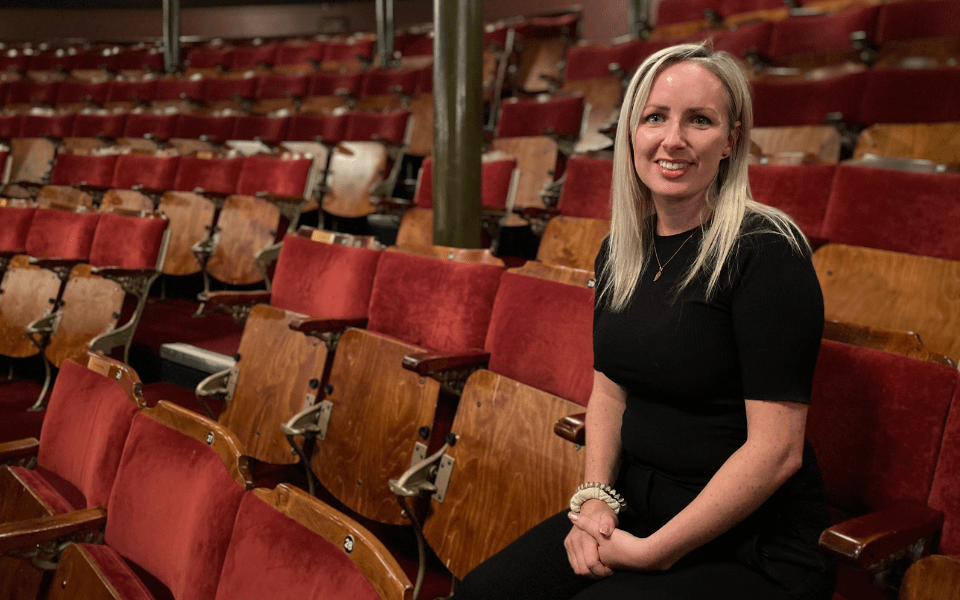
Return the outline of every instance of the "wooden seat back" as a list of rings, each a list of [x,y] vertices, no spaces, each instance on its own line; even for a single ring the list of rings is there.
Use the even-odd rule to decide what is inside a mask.
[[[10,147],[10,167],[8,181],[25,181],[37,183],[43,183],[51,172],[57,150],[57,143],[51,139],[32,137],[18,137],[9,141]]]
[[[814,157],[816,162],[834,164],[839,161],[841,149],[841,138],[839,132],[835,127],[828,125],[796,125],[798,126],[757,127],[751,130],[751,139],[761,148],[761,158],[768,160],[774,160],[778,157],[791,153],[799,153]]]
[[[600,77],[572,81],[566,79],[558,91],[565,93],[570,93],[583,95],[585,104],[585,117],[582,137],[574,148],[574,152],[587,152],[601,150],[612,147],[613,139],[607,135],[599,132],[612,121],[617,120],[623,96],[623,88],[620,78],[614,74]]]
[[[266,199],[251,196],[234,194],[226,198],[217,220],[216,230],[219,240],[214,251],[206,265],[207,272],[216,279],[222,282],[234,285],[248,285],[263,281],[265,276],[257,262],[255,254],[279,239],[278,233],[281,217],[277,204]]]
[[[814,253],[813,261],[823,291],[826,319],[834,320],[898,331],[914,331],[931,351],[945,355],[955,362],[960,358],[960,336],[956,332],[960,326],[960,262],[836,244],[827,244]]]
[[[402,245],[398,245],[387,248],[387,251],[395,251],[459,262],[473,262],[504,266],[504,262],[492,254],[489,249],[468,249],[434,245]]]
[[[907,570],[898,596],[898,600],[935,600],[945,598],[954,598],[960,595],[960,560],[951,556],[933,555],[921,559],[915,563]]]
[[[202,267],[190,248],[209,233],[213,226],[216,208],[212,202],[193,192],[168,191],[161,197],[158,208],[169,220],[170,241],[163,273],[169,275],[187,275],[199,273]]]
[[[38,355],[39,348],[33,343],[26,329],[27,325],[48,314],[54,309],[60,293],[61,281],[56,273],[29,264],[29,257],[19,254],[11,262],[3,276],[2,285],[0,292],[0,355],[16,358],[21,358]]]
[[[243,444],[244,453],[262,462],[273,464],[293,464],[299,461],[279,426],[315,402],[319,392],[319,379],[324,371],[327,358],[327,346],[322,340],[291,331],[289,327],[290,320],[304,316],[260,303],[253,307],[247,320],[241,340],[236,365],[238,372],[234,392],[219,417],[219,423],[236,434]]]
[[[516,159],[519,176],[514,206],[519,207],[543,207],[544,203],[540,194],[543,189],[553,181],[558,164],[558,146],[556,141],[546,136],[499,138],[492,140],[490,148],[504,153]]]
[[[853,157],[859,159],[868,154],[891,157],[924,159],[944,164],[953,164],[960,163],[960,122],[941,123],[879,124],[870,125],[859,135]]]
[[[323,196],[321,203],[323,210],[333,215],[350,218],[365,216],[376,212],[376,204],[370,190],[388,176],[388,160],[386,147],[377,142],[343,142],[333,153],[330,160],[328,179],[329,190]]]
[[[845,343],[851,345],[876,349],[903,355],[920,360],[933,362],[950,366],[955,366],[954,362],[947,356],[933,352],[923,343],[915,332],[909,331],[897,331],[831,320],[827,320],[824,324],[823,338]]]
[[[549,220],[545,227],[537,253],[537,260],[544,263],[588,270],[593,270],[595,260],[604,239],[610,232],[610,220],[605,220],[576,217],[556,216]]]
[[[453,463],[448,486],[442,503],[432,502],[432,513],[424,524],[424,535],[430,546],[455,577],[461,578],[474,567],[497,552],[536,524],[563,509],[568,503],[570,491],[584,480],[584,459],[582,450],[553,433],[554,422],[562,418],[582,411],[582,406],[489,371],[480,370],[468,378],[451,430],[457,441],[446,450],[445,460]],[[490,527],[490,508],[493,504],[507,511],[512,516],[498,527]]]

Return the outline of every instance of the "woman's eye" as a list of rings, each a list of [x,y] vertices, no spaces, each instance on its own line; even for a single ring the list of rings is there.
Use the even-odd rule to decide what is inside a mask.
[[[664,119],[662,115],[658,113],[654,113],[649,115],[645,118],[646,122],[651,123],[661,123]]]
[[[712,124],[712,121],[708,117],[702,116],[696,116],[693,120],[694,124],[698,125],[707,126]]]

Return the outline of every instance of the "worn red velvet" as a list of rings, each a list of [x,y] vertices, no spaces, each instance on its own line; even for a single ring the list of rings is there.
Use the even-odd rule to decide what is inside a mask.
[[[122,136],[128,113],[109,113],[105,114],[89,113],[78,113],[74,120],[70,135],[76,137],[92,137],[101,136],[108,139],[112,139]]]
[[[81,547],[89,554],[91,559],[103,576],[124,600],[155,600],[154,596],[143,583],[119,554],[113,549],[105,545],[89,544],[82,544]]]
[[[80,103],[88,100],[101,105],[105,102],[108,82],[97,82],[75,81],[67,80],[60,83],[57,90],[56,101],[57,104],[71,103]]]
[[[410,115],[410,111],[406,109],[401,109],[389,112],[353,112],[347,113],[347,121],[344,133],[344,141],[369,141],[377,139],[400,145],[404,139]]]
[[[86,500],[86,506],[106,505],[114,480],[129,427],[137,408],[120,384],[67,359],[63,363],[50,399],[40,439],[38,466],[55,474],[76,488]]]
[[[433,178],[432,174],[433,168],[433,159],[431,155],[424,159],[419,170],[414,199],[414,205],[418,208],[422,208],[431,209],[433,198]]]
[[[562,136],[579,137],[584,107],[584,99],[580,94],[558,97],[552,97],[546,100],[534,99],[511,99],[503,102],[497,128],[497,137],[541,136],[548,130]]]
[[[271,305],[317,318],[366,318],[378,261],[383,253],[374,250],[321,243],[289,234],[284,240],[272,284]]]
[[[948,410],[957,387],[958,371],[943,365],[915,360],[899,355],[825,340],[822,344],[816,371],[807,425],[807,436],[816,452],[823,475],[829,504],[851,514],[861,514],[905,500],[927,503]]]
[[[177,100],[182,98],[193,99],[199,101],[203,99],[205,95],[205,89],[208,79],[194,79],[173,78],[169,79],[160,79],[156,81],[153,100]]]
[[[485,348],[491,355],[489,370],[586,406],[592,388],[593,367],[592,332],[594,292],[590,289],[508,272],[503,275],[490,321]]]
[[[347,93],[348,96],[356,98],[360,97],[360,89],[363,76],[362,72],[350,72],[342,73],[331,71],[318,71],[310,75],[310,81],[307,95],[312,96],[330,96],[334,95],[341,90]]]
[[[259,192],[267,192],[275,194],[303,198],[308,177],[313,161],[309,158],[301,158],[297,159],[272,157],[268,155],[253,155],[246,158],[243,164],[236,186],[236,193],[247,195],[255,195]]]
[[[173,137],[189,139],[198,139],[202,137],[219,141],[224,141],[231,138],[235,126],[236,116],[231,115],[223,116],[217,116],[185,113],[181,113],[177,120]]]
[[[33,222],[25,244],[26,253],[39,258],[58,258],[86,260],[88,258],[94,235],[100,215],[96,213],[75,213],[52,209],[37,209]]]
[[[892,3],[880,5],[875,41],[882,46],[887,42],[922,38],[953,37],[960,37],[960,4],[955,0],[932,0],[917,4]]]
[[[279,512],[249,492],[241,503],[215,600],[262,600],[268,598],[296,598],[302,600],[377,600],[379,596],[363,574],[342,549],[318,534]]]
[[[302,44],[300,39],[293,43],[281,43],[278,48],[275,65],[288,65],[309,64],[312,62],[320,62],[323,58],[324,49],[326,42],[321,40]]]
[[[945,519],[939,546],[939,552],[960,557],[960,403],[955,395],[944,431],[940,452],[929,501],[930,506],[943,512]]]
[[[243,489],[228,473],[220,457],[205,444],[157,422],[142,412],[134,416],[108,506],[108,516],[105,532],[105,542],[127,560],[137,565],[163,583],[177,600],[208,600],[214,597]]]
[[[153,99],[155,94],[157,83],[157,79],[129,80],[111,79],[109,81],[106,98],[106,102],[139,101],[148,101]]]
[[[395,337],[411,344],[439,351],[449,351],[483,347],[492,308],[503,267],[477,263],[461,263],[397,252],[387,252],[380,258],[370,300],[368,329]]]
[[[183,156],[180,160],[174,183],[174,189],[180,191],[192,191],[197,188],[222,193],[234,193],[244,161],[244,157],[226,158],[200,158],[196,156]]]
[[[310,80],[310,75],[263,74],[258,77],[258,82],[256,90],[256,99],[282,99],[290,97],[301,98],[308,96],[308,92]]]
[[[567,161],[565,178],[558,203],[559,212],[565,216],[609,220],[611,216],[610,199],[612,180],[612,161],[582,156],[573,156]]]
[[[841,165],[837,171],[824,219],[822,234],[832,242],[955,260],[960,259],[960,242],[954,226],[960,218],[960,174],[927,174]]]
[[[870,71],[865,86],[860,114],[860,121],[867,124],[878,123],[928,123],[960,121],[960,106],[955,102],[944,102],[944,98],[956,98],[960,91],[960,69],[950,67],[933,69],[883,68]]]
[[[169,221],[162,218],[151,218],[110,214],[103,214],[100,219],[91,245],[89,264],[99,267],[108,266],[137,269],[152,269],[156,267],[163,237]]]
[[[348,115],[296,114],[291,117],[287,137],[288,141],[312,141],[318,138],[326,142],[334,144],[344,140]]]
[[[332,40],[328,41],[324,47],[324,53],[323,60],[330,61],[355,61],[359,58],[372,59],[375,45],[375,40],[368,38],[362,38],[346,41],[342,41]]]
[[[360,97],[375,95],[390,95],[395,93],[393,89],[398,88],[402,94],[410,96],[414,93],[417,81],[418,71],[411,69],[377,69],[363,70],[360,88]]]
[[[179,156],[156,156],[137,154],[122,154],[118,158],[113,180],[110,185],[117,189],[130,189],[137,185],[150,189],[164,190],[173,189],[180,158]]]
[[[230,50],[227,54],[227,60],[226,65],[228,69],[235,69],[256,67],[261,64],[269,65],[273,65],[276,56],[278,44],[259,44],[257,45],[247,45],[239,46]]]
[[[163,54],[159,48],[153,47],[145,50],[127,50],[116,55],[118,70],[127,69],[133,69],[137,70],[141,69],[156,72],[162,72],[164,68]]]
[[[157,357],[161,345],[170,342],[180,342],[193,345],[232,357],[238,349],[243,328],[227,314],[217,313],[198,318],[193,317],[197,310],[199,303],[183,299],[172,298],[161,301],[153,301],[146,304],[143,315],[137,329],[134,340],[134,347]]]
[[[213,78],[207,79],[207,83],[204,90],[204,98],[205,102],[232,100],[236,98],[254,99],[256,92],[257,80],[254,76],[249,78]]]
[[[516,167],[516,159],[510,159],[484,161],[481,165],[481,203],[483,208],[504,209],[508,199],[513,173]],[[414,201],[415,206],[419,208],[432,208],[433,194],[433,157],[427,157],[423,162],[419,171]]]
[[[795,80],[791,81],[757,80],[751,82],[754,93],[754,125],[760,126],[822,125],[828,113],[840,112],[847,121],[862,121],[860,113],[867,76],[867,72],[858,72],[812,81]]]
[[[37,82],[27,79],[21,79],[21,80],[9,82],[7,86],[7,90],[6,103],[10,104],[14,103],[21,104],[37,103],[50,105],[55,104],[56,92],[60,82]]]
[[[23,484],[45,503],[56,514],[63,514],[86,507],[85,500],[78,491],[75,495],[79,496],[79,501],[71,501],[65,498],[64,494],[51,484],[43,470],[31,469],[18,466],[7,466],[10,470],[14,472]]]
[[[37,209],[25,207],[0,207],[0,252],[12,251],[17,252],[24,251],[27,237]]]
[[[79,183],[101,186],[109,186],[113,179],[115,168],[119,154],[90,155],[79,155],[67,153],[59,153],[56,158],[52,171],[50,181],[51,185],[71,185]]]
[[[203,44],[192,47],[188,50],[185,57],[186,63],[192,68],[225,67],[227,62],[226,56],[229,51],[228,47],[221,45],[207,44]]]
[[[878,8],[870,6],[850,9],[837,13],[820,16],[811,16],[795,19],[786,19],[773,23],[768,56],[772,59],[776,59],[796,54],[837,51],[851,49],[850,34],[859,31],[865,32],[868,40],[874,39],[878,12]]]
[[[179,115],[175,113],[166,113],[162,114],[154,113],[135,113],[131,112],[128,115],[123,132],[123,136],[128,137],[139,137],[152,136],[156,139],[161,140],[166,140],[172,138],[177,119]]]
[[[532,16],[524,17],[522,21],[515,26],[518,35],[529,38],[537,38],[571,36],[576,29],[582,16],[581,11],[572,11],[557,15],[545,16]]]
[[[9,139],[20,137],[22,126],[23,115],[19,113],[15,114],[0,114],[0,138]]]
[[[712,9],[719,14],[723,14],[721,0],[663,0],[658,4],[655,24],[660,25],[665,25],[690,21],[698,21],[704,18],[704,9]]]
[[[24,114],[20,133],[21,137],[48,137],[61,138],[69,136],[72,129],[73,122],[75,115],[71,113],[66,114],[42,115]]]
[[[792,166],[750,165],[749,170],[750,185],[754,199],[761,203],[778,208],[788,214],[807,237],[821,237],[824,218],[836,169],[836,165],[808,165]]]
[[[274,117],[250,114],[237,117],[230,139],[237,140],[252,140],[258,138],[266,142],[276,144],[287,139],[287,132],[291,117]]]
[[[576,45],[569,48],[566,54],[566,64],[564,75],[565,81],[575,81],[587,79],[608,77],[612,75],[609,68],[612,63],[622,64],[621,60],[625,44],[620,44],[607,46],[603,45],[590,44],[588,45]]]
[[[758,22],[740,26],[735,29],[719,30],[712,34],[715,50],[722,50],[730,53],[738,57],[744,57],[748,51],[755,51],[761,56],[767,55],[774,24],[770,22]]]

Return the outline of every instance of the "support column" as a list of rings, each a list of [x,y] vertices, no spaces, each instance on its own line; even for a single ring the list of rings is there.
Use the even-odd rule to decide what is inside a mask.
[[[395,47],[394,0],[376,0],[377,38],[377,50],[379,61],[381,67],[388,67],[392,64]]]
[[[630,35],[635,39],[643,37],[648,25],[650,18],[650,0],[627,0],[629,17]]]
[[[482,134],[482,0],[434,0],[434,72],[435,131],[433,180],[434,244],[479,249],[481,242],[481,156]]]
[[[163,31],[164,65],[166,73],[172,73],[178,70],[180,65],[180,0],[163,0],[162,4],[163,18]]]

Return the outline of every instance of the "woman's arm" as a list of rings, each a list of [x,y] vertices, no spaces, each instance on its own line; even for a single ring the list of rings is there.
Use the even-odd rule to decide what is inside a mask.
[[[639,570],[667,569],[686,554],[719,536],[750,515],[799,469],[802,462],[807,405],[802,403],[746,400],[747,440],[721,467],[695,499],[664,526],[647,538],[637,538],[621,530],[614,531],[612,535],[604,536],[595,521],[581,517],[574,520],[576,527],[598,541],[600,560],[607,568]]]
[[[626,392],[600,372],[595,371],[593,389],[589,400],[585,424],[586,430],[586,481],[613,484],[620,468],[622,448],[620,431],[625,404]],[[609,576],[613,571],[600,560],[598,541],[581,529],[574,527],[564,542],[572,568],[577,574],[592,577]],[[618,524],[617,517],[605,503],[599,500],[589,500],[581,506],[582,519],[594,522],[596,531],[602,531],[608,536],[613,533]]]

